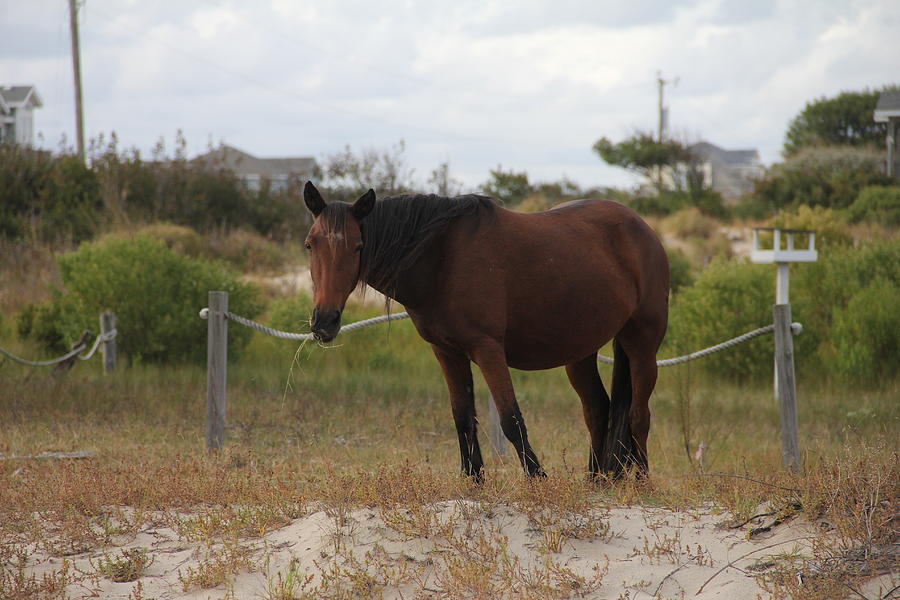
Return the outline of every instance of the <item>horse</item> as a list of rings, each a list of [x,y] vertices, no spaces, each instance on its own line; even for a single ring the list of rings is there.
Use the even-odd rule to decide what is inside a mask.
[[[487,196],[401,195],[377,199],[372,188],[354,202],[326,202],[311,181],[304,186],[304,202],[315,218],[305,241],[315,296],[310,329],[319,342],[331,342],[339,332],[344,305],[355,288],[369,286],[405,307],[419,335],[429,343],[446,379],[460,450],[462,472],[481,483],[484,465],[478,440],[471,363],[478,365],[496,406],[503,433],[514,446],[524,472],[530,476],[546,476],[530,443],[508,368],[539,371],[564,366],[570,383],[580,398],[590,439],[587,473],[593,478],[618,477],[632,467],[639,477],[648,474],[647,441],[650,424],[649,398],[657,380],[656,354],[666,332],[668,317],[669,273],[667,255],[655,232],[634,211],[614,201],[578,200],[530,215],[507,210]],[[612,339],[614,358],[611,395],[607,394],[598,372],[597,353]]]

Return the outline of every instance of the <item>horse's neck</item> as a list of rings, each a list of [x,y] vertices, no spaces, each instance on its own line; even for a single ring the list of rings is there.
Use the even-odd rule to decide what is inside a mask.
[[[433,299],[433,292],[439,273],[444,240],[444,236],[438,236],[413,265],[401,274],[394,290],[384,289],[380,285],[365,281],[369,286],[407,308],[412,309],[425,305]]]

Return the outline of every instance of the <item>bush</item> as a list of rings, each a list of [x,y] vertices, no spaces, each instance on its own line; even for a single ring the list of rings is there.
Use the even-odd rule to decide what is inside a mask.
[[[835,307],[832,337],[835,353],[832,359],[836,371],[847,381],[875,385],[896,375],[896,370],[900,356],[900,312],[897,308],[897,300],[900,296],[900,285],[880,277],[856,293],[845,307]]]
[[[890,186],[870,186],[863,189],[857,198],[847,211],[847,215],[850,221],[854,223],[863,221],[874,222],[889,226],[900,226],[900,185]]]
[[[773,274],[767,266],[734,261],[716,260],[698,276],[694,284],[681,290],[673,298],[669,321],[670,325],[666,343],[668,353],[680,355],[710,346],[771,323],[773,298]],[[703,359],[702,366],[712,374],[741,380],[771,376],[772,368],[771,340],[759,338]]]
[[[786,207],[797,207],[804,204],[829,208],[844,209],[850,206],[865,187],[873,185],[886,185],[892,182],[882,171],[883,153],[879,150],[849,147],[810,147],[800,151],[796,155],[773,167],[765,177],[755,182],[753,191],[754,201],[769,207],[771,212]]]
[[[852,237],[849,232],[847,224],[841,212],[819,206],[815,207],[800,205],[795,212],[783,211],[771,221],[770,226],[782,228],[811,230],[816,232],[815,243],[817,248],[833,248],[837,246],[848,246],[852,244]],[[798,236],[795,241],[801,241]],[[805,237],[802,241],[805,247]]]
[[[794,338],[796,365],[801,375],[831,378],[859,383],[881,384],[886,377],[896,377],[896,365],[900,363],[900,315],[895,306],[900,288],[900,239],[869,244],[860,248],[836,247],[821,253],[818,262],[792,266],[791,292],[792,318],[804,325],[804,333]],[[744,262],[717,260],[699,275],[693,285],[682,288],[673,296],[666,347],[667,354],[683,354],[715,344],[771,322],[774,285],[774,270],[771,265],[755,265]],[[700,366],[711,374],[735,379],[770,378],[772,371],[772,337],[763,337],[703,359]]]
[[[45,241],[71,240],[77,242],[91,237],[100,225],[102,204],[98,177],[76,156],[67,154],[56,157],[44,152],[7,144],[0,144],[0,235],[12,239],[34,236]]]
[[[26,308],[19,316],[19,330],[21,334],[35,338],[56,350],[75,342],[85,327],[96,331],[98,315],[103,311],[115,312],[119,334],[118,349],[130,359],[161,363],[189,360],[200,362],[206,358],[206,324],[198,316],[199,309],[207,304],[208,290],[229,291],[231,311],[253,319],[260,311],[257,288],[239,281],[237,275],[223,266],[183,256],[147,236],[138,236],[133,239],[110,238],[82,245],[75,251],[57,258],[65,291],[55,290],[50,302],[42,306]],[[234,326],[229,332],[229,351],[236,354],[249,340],[251,330]]]
[[[699,208],[693,207],[680,210],[666,218],[662,226],[676,237],[683,239],[698,238],[707,239],[711,237],[718,231],[719,223],[714,219],[703,214]]]
[[[691,264],[689,260],[683,251],[677,249],[673,249],[666,247],[670,269],[670,289],[674,292],[693,283],[693,278]]]

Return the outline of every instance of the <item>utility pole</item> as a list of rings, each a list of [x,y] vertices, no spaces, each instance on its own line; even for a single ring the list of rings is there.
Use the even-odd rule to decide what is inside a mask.
[[[76,122],[76,135],[77,153],[80,160],[85,161],[84,137],[83,114],[80,57],[80,50],[77,17],[77,0],[69,0],[69,10],[73,68],[74,76],[75,98]]]
[[[668,109],[664,104],[664,89],[667,84],[672,85],[677,85],[679,78],[672,80],[667,80],[663,79],[661,71],[657,71],[658,97],[658,141],[661,142],[664,140],[665,134],[668,127]]]

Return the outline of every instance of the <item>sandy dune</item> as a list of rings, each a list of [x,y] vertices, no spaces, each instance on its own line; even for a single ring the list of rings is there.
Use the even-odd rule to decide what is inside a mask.
[[[130,539],[116,540],[121,545],[67,558],[79,572],[92,573],[99,557],[129,548],[146,548],[154,559],[140,580],[143,598],[272,598],[278,585],[292,577],[306,582],[291,589],[297,597],[320,597],[349,584],[348,573],[365,573],[370,596],[381,592],[385,598],[478,597],[476,580],[486,574],[495,597],[520,597],[516,590],[554,589],[552,597],[628,599],[658,598],[751,599],[768,597],[753,576],[796,554],[808,555],[815,526],[797,519],[749,539],[749,530],[762,524],[763,516],[739,528],[728,528],[729,517],[711,507],[691,512],[676,512],[660,508],[628,507],[596,510],[587,516],[523,512],[506,505],[460,500],[414,508],[338,510],[312,506],[307,515],[262,537],[241,540],[253,565],[231,577],[231,582],[210,589],[192,588],[185,592],[182,577],[225,547],[184,540],[171,527],[150,524]],[[69,587],[70,597],[134,598],[136,582],[116,583],[101,577]],[[34,553],[28,571],[38,574],[59,568],[63,559]],[[457,587],[462,582],[473,594],[468,596]]]

